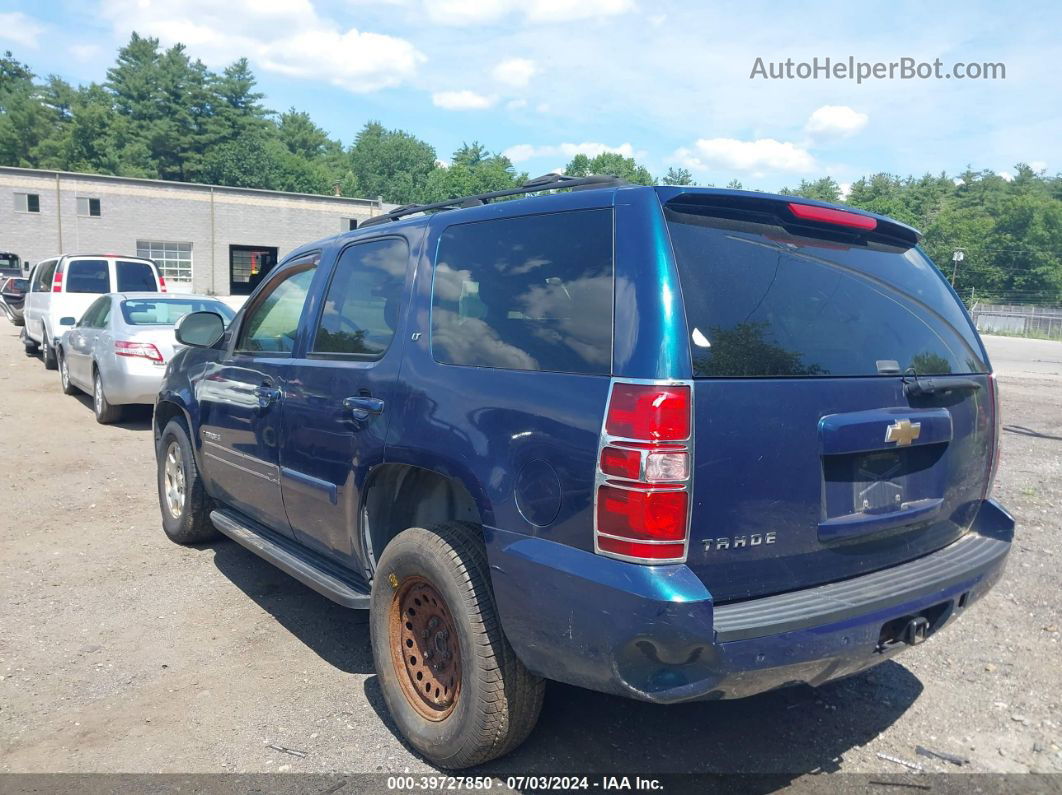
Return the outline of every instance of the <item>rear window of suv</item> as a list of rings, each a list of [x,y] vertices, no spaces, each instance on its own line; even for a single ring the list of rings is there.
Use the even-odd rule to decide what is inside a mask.
[[[796,236],[773,224],[710,217],[687,205],[667,206],[665,214],[679,269],[696,377],[869,376],[913,371],[919,374],[985,373],[988,368],[966,314],[931,261],[918,249],[873,242],[847,244]]]
[[[153,267],[146,262],[125,261],[119,260],[116,264],[117,292],[158,291],[158,285]]]
[[[102,294],[110,292],[109,287],[109,267],[107,260],[84,259],[71,261],[66,267],[65,282],[65,292],[70,293],[79,293]]]
[[[433,282],[431,347],[435,360],[446,364],[606,375],[611,371],[613,284],[612,212],[608,208],[506,218],[451,226],[441,234]]]

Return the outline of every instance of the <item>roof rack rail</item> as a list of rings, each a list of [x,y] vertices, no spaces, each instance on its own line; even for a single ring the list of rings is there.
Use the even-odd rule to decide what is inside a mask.
[[[414,204],[401,206],[387,213],[367,219],[360,224],[359,228],[391,222],[413,214],[438,210],[478,206],[498,198],[528,194],[551,190],[614,186],[620,186],[628,184],[623,180],[613,175],[600,175],[585,177],[572,177],[554,173],[549,173],[529,180],[518,187],[485,193],[453,198],[445,201],[418,205]]]

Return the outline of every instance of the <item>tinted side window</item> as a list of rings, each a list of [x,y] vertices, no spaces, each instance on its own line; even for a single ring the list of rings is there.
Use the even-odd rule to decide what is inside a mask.
[[[89,307],[82,316],[76,325],[82,328],[98,328],[96,320],[97,316],[99,315],[104,304],[109,302],[108,298],[104,297],[96,300]]]
[[[400,310],[409,251],[405,240],[394,238],[361,243],[347,248],[341,255],[328,291],[313,349],[314,353],[351,354],[372,357],[382,356],[394,335]]]
[[[117,261],[116,266],[117,292],[156,291],[158,287],[153,269],[150,265],[141,262]]]
[[[245,352],[264,352],[283,355],[290,355],[310,285],[314,276],[316,263],[293,269],[272,286],[269,290],[257,303],[243,323],[236,349]]]
[[[58,261],[49,261],[38,265],[35,272],[33,292],[45,292],[51,290],[51,284]]]
[[[441,235],[433,282],[431,346],[435,360],[443,363],[512,369],[607,374],[611,371],[613,284],[612,210],[600,209],[502,219],[452,226]]]
[[[107,260],[77,260],[67,264],[65,278],[65,291],[69,293],[109,293],[109,269]]]

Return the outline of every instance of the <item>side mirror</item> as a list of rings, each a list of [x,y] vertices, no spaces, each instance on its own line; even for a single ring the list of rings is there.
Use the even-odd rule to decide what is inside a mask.
[[[177,341],[184,345],[198,347],[211,347],[221,339],[225,330],[224,320],[220,314],[209,311],[199,311],[187,314],[180,318],[176,324],[175,331]]]
[[[65,316],[60,318],[59,323],[62,326],[68,326],[73,327],[76,323],[76,319],[71,316]]]

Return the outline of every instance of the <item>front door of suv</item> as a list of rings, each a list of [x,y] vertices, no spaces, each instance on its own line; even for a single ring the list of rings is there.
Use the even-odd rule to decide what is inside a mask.
[[[252,300],[225,355],[218,362],[208,365],[196,387],[201,416],[200,430],[203,467],[214,496],[271,530],[291,535],[281,495],[279,471],[279,453],[281,434],[281,404],[303,310],[316,267],[316,258],[292,263],[280,271]]]
[[[410,247],[403,237],[385,237],[350,244],[339,253],[323,301],[304,347],[305,355],[292,362],[292,377],[286,385],[283,410],[285,443],[280,456],[282,490],[288,518],[299,541],[350,566],[358,567],[360,552],[355,532],[362,485],[369,470],[382,461],[388,420],[395,407],[390,404],[401,358],[401,346],[396,338],[406,284]]]

